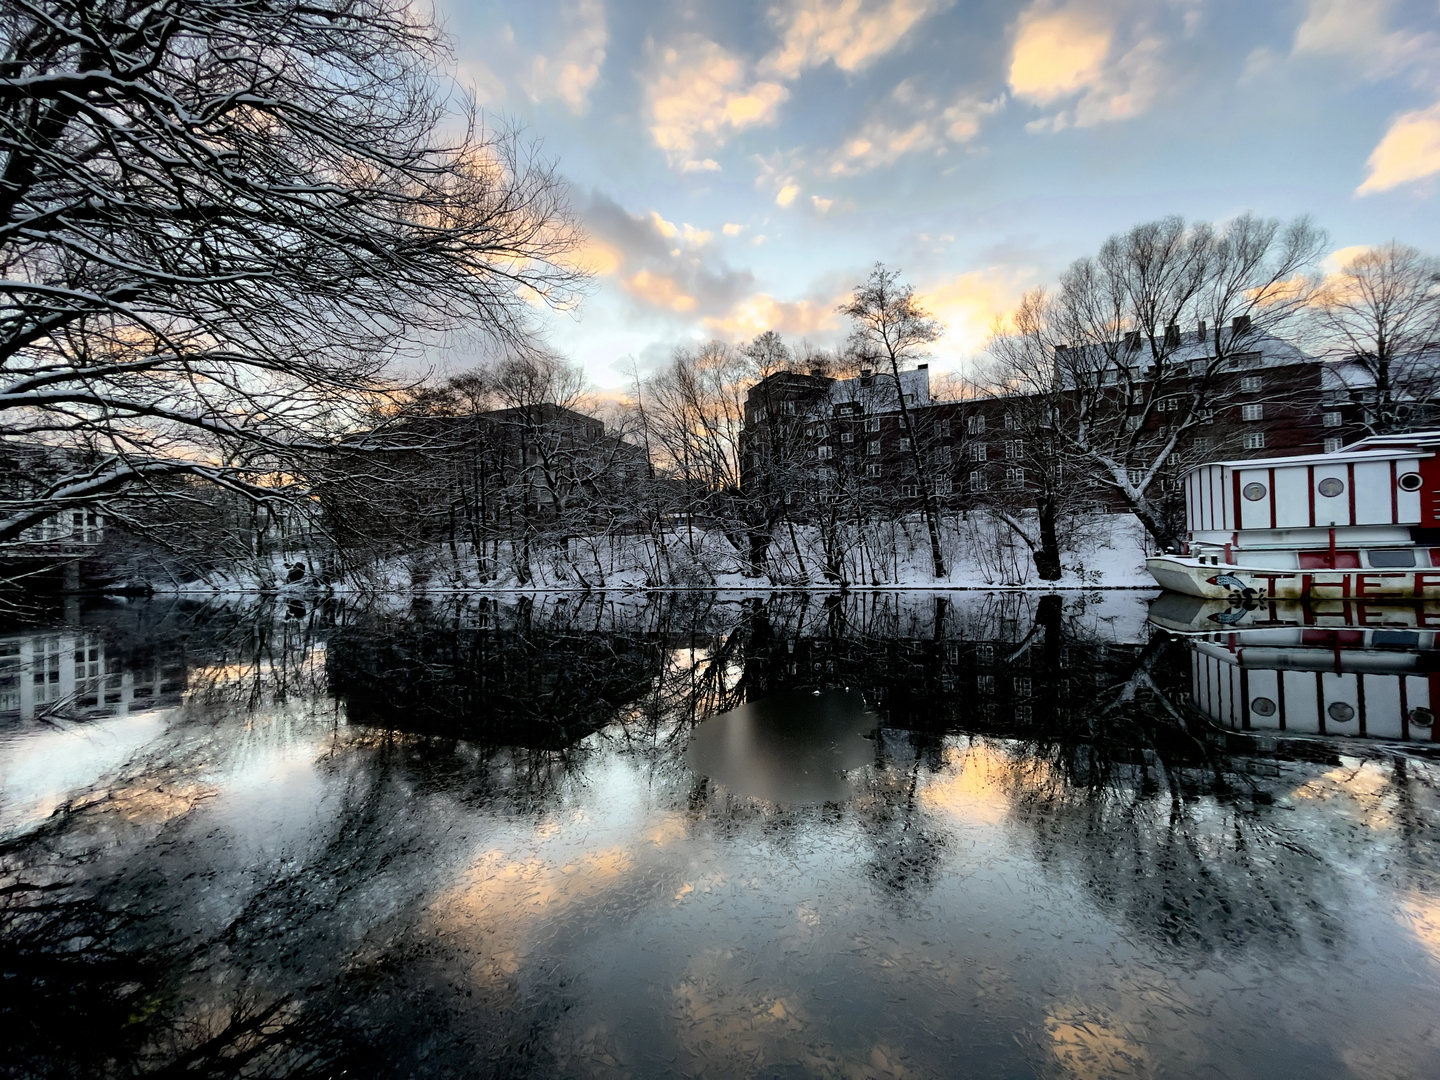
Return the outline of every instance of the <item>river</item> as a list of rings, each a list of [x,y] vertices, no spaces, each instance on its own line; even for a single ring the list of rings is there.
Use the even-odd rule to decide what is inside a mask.
[[[5,1076],[510,1077],[1411,1077],[1440,1075],[1440,807],[1427,698],[1431,636],[1345,638],[1309,623],[1292,636],[1311,649],[1245,664],[1223,611],[1203,641],[1147,616],[1153,594],[549,595],[453,601],[74,602],[0,628],[0,932],[5,1022],[0,1068]],[[1342,644],[1358,675],[1361,711],[1344,718]],[[1285,680],[1301,668],[1314,705]]]

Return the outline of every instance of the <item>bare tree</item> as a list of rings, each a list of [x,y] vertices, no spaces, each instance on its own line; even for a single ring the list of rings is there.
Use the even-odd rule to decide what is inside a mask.
[[[912,287],[899,281],[899,273],[877,264],[866,281],[857,287],[851,299],[838,309],[852,320],[850,349],[857,358],[882,366],[894,383],[903,436],[907,441],[910,461],[916,481],[922,516],[929,536],[934,577],[943,578],[946,572],[940,540],[938,514],[932,482],[922,455],[899,373],[928,354],[928,347],[939,338],[942,328],[916,300]]]
[[[566,261],[578,238],[556,173],[510,132],[480,130],[469,106],[454,107],[438,68],[446,49],[437,27],[403,0],[10,0],[0,13],[0,423],[10,437],[56,450],[61,474],[0,498],[0,544],[59,512],[97,506],[115,514],[117,494],[143,495],[153,481],[185,474],[267,504],[306,492],[305,462],[390,389],[386,363],[431,335],[467,326],[513,344],[527,337],[529,303],[572,301],[582,277]]]
[[[1217,228],[1203,223],[1188,227],[1178,216],[1139,225],[1106,241],[1097,257],[1080,258],[1067,269],[1055,294],[1028,296],[1014,322],[1013,341],[992,343],[992,353],[1003,359],[1000,380],[1014,393],[1050,399],[1043,413],[1065,453],[1124,502],[1158,544],[1172,543],[1176,527],[1173,509],[1157,483],[1178,459],[1187,437],[1225,403],[1230,374],[1240,359],[1278,335],[1305,310],[1316,284],[1307,274],[1325,244],[1324,234],[1303,217],[1286,225],[1244,216]],[[1181,323],[1204,325],[1189,342]]]
[[[1365,412],[1361,422],[1372,433],[1394,432],[1428,422],[1440,382],[1440,261],[1408,246],[1395,242],[1355,255],[1323,284],[1315,304],[1315,324],[1329,357],[1361,366],[1366,378],[1357,393]]]

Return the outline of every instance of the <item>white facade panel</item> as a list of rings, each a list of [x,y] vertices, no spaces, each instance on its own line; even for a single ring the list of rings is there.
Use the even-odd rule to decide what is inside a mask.
[[[1266,468],[1247,468],[1238,471],[1239,483],[1241,495],[1239,529],[1262,529],[1271,527],[1271,509],[1273,494],[1270,490],[1270,470]],[[1251,499],[1245,494],[1251,485],[1258,485],[1265,491],[1259,499]]]
[[[1391,461],[1364,462],[1360,461],[1353,464],[1354,488],[1355,524],[1389,524],[1395,521],[1394,506],[1392,500]]]
[[[1369,736],[1387,738],[1401,738],[1403,734],[1400,695],[1400,678],[1374,674],[1362,676],[1364,692],[1366,723],[1366,731]]]
[[[1349,471],[1345,463],[1328,463],[1318,458],[1314,468],[1314,481],[1316,486],[1315,505],[1315,524],[1321,527],[1350,525]],[[1326,495],[1322,493],[1327,480],[1338,481],[1339,487],[1335,495]]]
[[[1242,707],[1248,715],[1249,722],[1252,729],[1278,729],[1280,725],[1279,702],[1279,671],[1266,669],[1251,669],[1248,674],[1249,700],[1243,703]],[[1258,702],[1261,708],[1255,707]]]
[[[1298,528],[1310,526],[1309,468],[1292,466],[1276,469],[1273,497],[1276,505],[1276,527],[1281,528]]]

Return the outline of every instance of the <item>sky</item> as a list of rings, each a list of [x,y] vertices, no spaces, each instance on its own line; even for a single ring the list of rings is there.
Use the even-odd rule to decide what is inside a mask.
[[[488,115],[523,128],[570,183],[572,204],[588,238],[581,257],[595,278],[580,307],[544,318],[548,344],[582,365],[594,387],[614,390],[662,363],[675,348],[715,338],[738,343],[768,329],[825,348],[843,341],[845,325],[835,309],[877,261],[899,270],[947,330],[934,349],[932,369],[962,370],[982,350],[991,325],[1027,288],[1053,282],[1069,261],[1096,251],[1108,235],[1165,215],[1217,222],[1247,212],[1271,218],[1310,214],[1329,233],[1332,258],[1395,239],[1440,255],[1440,0],[726,0],[434,0],[455,49],[455,73]]]

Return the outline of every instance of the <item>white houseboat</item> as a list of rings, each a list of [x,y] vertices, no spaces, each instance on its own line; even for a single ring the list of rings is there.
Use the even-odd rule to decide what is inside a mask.
[[[1212,463],[1192,469],[1186,476],[1187,533],[1181,552],[1148,558],[1146,567],[1162,588],[1213,599],[1440,599],[1440,430],[1406,435],[1372,437],[1332,454]]]

